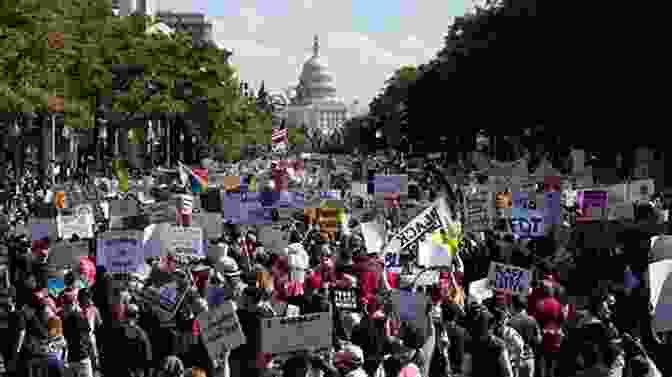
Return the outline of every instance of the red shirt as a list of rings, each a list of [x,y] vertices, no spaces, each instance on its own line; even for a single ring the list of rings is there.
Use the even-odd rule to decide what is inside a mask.
[[[376,295],[381,287],[379,285],[383,276],[383,267],[378,261],[376,257],[369,257],[354,265],[354,271],[358,273],[360,293],[359,298],[362,303],[366,306],[371,302],[376,300]]]
[[[528,314],[536,318],[537,303],[543,298],[543,286],[538,288],[534,288],[528,299]],[[560,285],[556,277],[551,275],[547,275],[542,282],[543,285],[548,286],[555,287],[559,287]]]
[[[536,318],[539,322],[543,330],[543,334],[542,347],[545,352],[559,352],[562,340],[561,326],[567,318],[561,304],[555,297],[548,297],[540,300],[537,304]]]

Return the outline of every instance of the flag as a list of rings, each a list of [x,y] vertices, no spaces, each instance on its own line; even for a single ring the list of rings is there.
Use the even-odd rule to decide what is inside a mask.
[[[272,143],[274,147],[278,144],[287,144],[288,142],[288,131],[285,127],[281,127],[279,128],[273,129],[272,136]]]
[[[114,175],[118,179],[119,183],[119,191],[124,192],[128,192],[129,188],[129,180],[128,165],[126,160],[118,159],[113,161],[113,167],[112,165]]]
[[[184,184],[187,179],[191,188],[191,192],[195,194],[202,193],[206,192],[208,187],[208,169],[192,169],[180,162],[179,163],[180,178],[183,183]]]

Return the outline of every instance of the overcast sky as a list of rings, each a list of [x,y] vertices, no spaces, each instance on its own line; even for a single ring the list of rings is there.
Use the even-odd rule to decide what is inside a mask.
[[[320,51],[334,77],[338,95],[349,103],[356,99],[366,105],[384,85],[385,80],[399,67],[406,64],[417,65],[427,62],[442,47],[443,37],[454,17],[463,15],[473,1],[467,0],[235,0],[155,0],[157,9],[184,12],[203,12],[213,23],[215,40],[234,52],[232,62],[239,71],[241,79],[250,82],[255,91],[264,79],[267,89],[273,91],[296,85],[302,64],[311,54],[313,37],[316,33],[320,39]]]

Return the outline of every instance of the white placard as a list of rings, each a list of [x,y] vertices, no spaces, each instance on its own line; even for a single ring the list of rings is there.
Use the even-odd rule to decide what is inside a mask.
[[[198,320],[201,327],[201,337],[211,359],[220,363],[224,360],[226,352],[237,348],[241,345],[246,344],[246,338],[243,332],[232,301],[226,300],[223,304],[202,313],[198,316]]]
[[[109,205],[110,216],[115,217],[130,217],[138,215],[138,204],[136,200],[130,199],[120,199],[116,200],[112,200]]]
[[[368,222],[360,223],[361,232],[364,239],[365,245],[368,253],[379,253],[382,249],[384,245],[384,239],[385,231],[384,226],[376,221]]]
[[[491,262],[488,277],[490,283],[490,287],[496,290],[503,291],[507,293],[519,295],[528,295],[532,277],[532,276],[530,271],[516,266],[503,264],[495,262]]]
[[[486,300],[494,296],[494,292],[490,287],[489,280],[488,278],[484,278],[470,283],[469,288],[469,297],[476,302],[481,303]]]
[[[199,227],[193,227],[171,226],[169,234],[170,239],[168,243],[168,253],[178,254],[186,256],[205,257],[203,246],[203,230]]]
[[[465,215],[465,230],[475,232],[484,231],[491,228],[492,219],[494,206],[492,202],[492,194],[488,185],[476,185],[475,191],[466,196]]]
[[[285,354],[309,349],[314,350],[330,349],[333,343],[333,333],[332,312],[322,312],[291,317],[277,318],[263,318],[259,333],[260,335],[260,352],[273,355]]]
[[[97,252],[96,263],[101,266],[105,267],[107,272],[114,273],[134,273],[141,270],[145,261],[144,249],[142,243],[143,232],[132,230],[125,230],[123,231],[109,231],[103,234],[97,241]]]
[[[63,239],[70,239],[73,235],[77,234],[79,238],[93,238],[93,228],[95,224],[93,209],[89,203],[75,207],[71,215],[57,215],[58,236]]]

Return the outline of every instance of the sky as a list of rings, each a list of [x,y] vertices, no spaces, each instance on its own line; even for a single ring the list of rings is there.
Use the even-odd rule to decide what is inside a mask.
[[[238,69],[240,79],[246,81],[256,90],[264,79],[266,90],[278,92],[297,84],[302,64],[311,56],[314,34],[319,36],[321,58],[332,74],[338,95],[348,104],[356,100],[365,105],[383,88],[386,80],[402,65],[418,65],[428,62],[443,45],[443,38],[453,18],[463,15],[471,6],[472,0],[220,0],[156,0],[155,8],[180,12],[203,12],[213,24],[214,39],[222,46],[233,51],[231,62]]]

